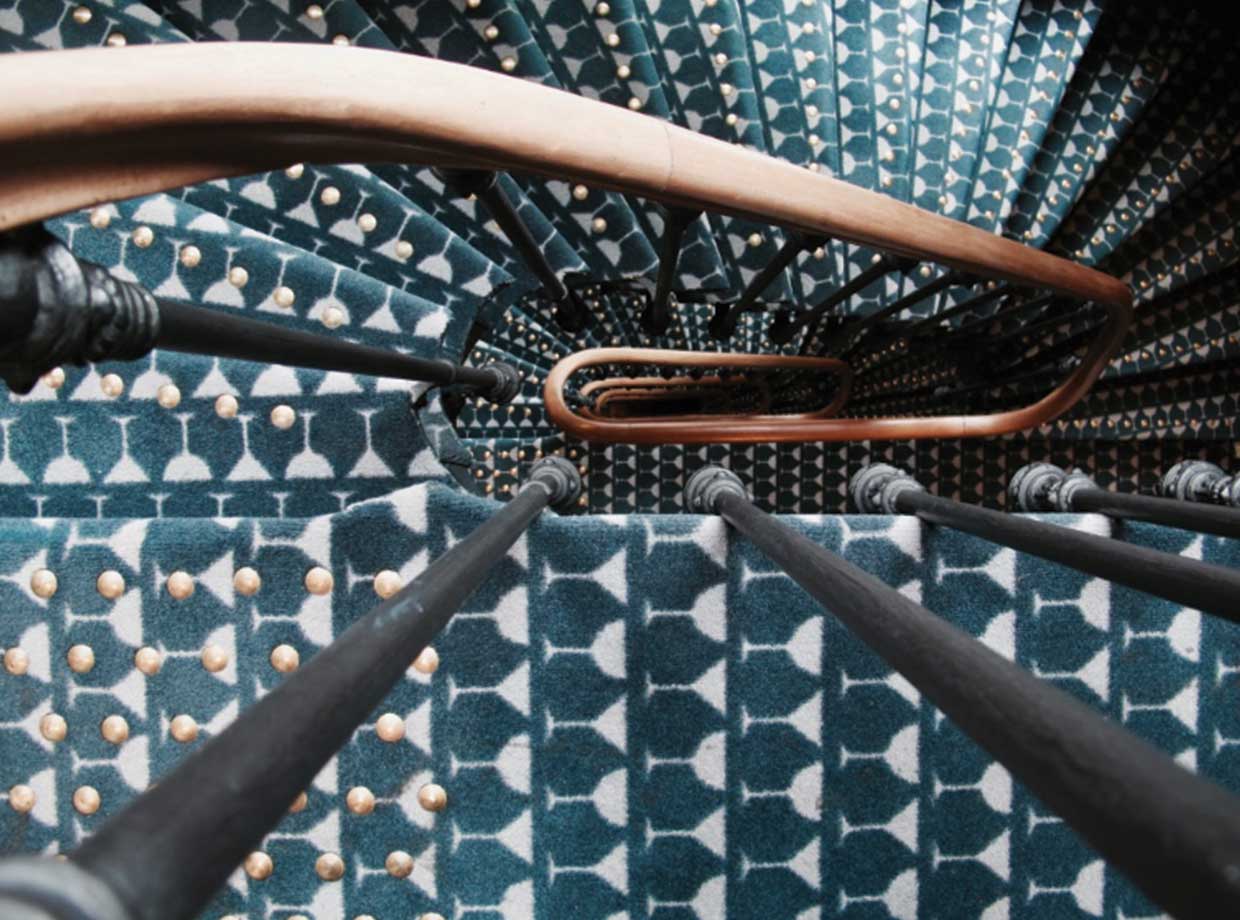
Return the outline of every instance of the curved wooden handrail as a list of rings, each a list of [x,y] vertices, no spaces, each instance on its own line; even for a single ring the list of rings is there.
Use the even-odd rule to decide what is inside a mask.
[[[682,207],[737,215],[789,229],[830,237],[1102,304],[1108,321],[1076,370],[1058,388],[1032,406],[993,415],[914,419],[785,421],[735,437],[715,432],[710,441],[823,440],[992,435],[1036,426],[1059,414],[1083,396],[1120,344],[1132,316],[1128,286],[1100,272],[881,195],[645,115],[481,69],[387,51],[274,43],[212,43],[62,51],[0,57],[0,86],[7,101],[0,131],[0,230],[96,204],[218,178],[267,171],[295,162],[409,162],[522,172],[581,182]],[[563,414],[557,421],[577,436],[614,441],[616,436]],[[629,440],[680,441],[667,431],[632,425]]]
[[[753,421],[766,422],[773,419],[808,419],[827,418],[838,414],[849,398],[853,375],[851,367],[838,359],[779,355],[680,351],[676,350],[627,348],[599,348],[581,351],[572,356],[580,361],[563,377],[565,381],[579,369],[590,366],[629,363],[673,366],[802,369],[824,371],[838,375],[837,391],[831,402],[821,409],[802,413],[696,414],[676,415],[675,420],[679,425],[687,420],[700,421],[715,427],[723,425],[742,428]],[[728,382],[716,375],[697,378],[687,376],[610,378],[586,382],[579,391],[584,398],[603,390],[597,398],[597,406],[600,410],[606,401],[640,397],[652,390],[667,390],[667,397],[672,398],[694,388],[704,389],[703,385],[729,386]],[[586,407],[577,409],[575,414],[583,418],[606,421],[608,417]],[[610,424],[625,424],[657,419],[630,416]],[[555,393],[558,402],[563,402],[562,385]]]
[[[838,359],[764,354],[705,352],[636,348],[595,348],[578,352],[563,359],[554,366],[544,385],[544,403],[551,421],[571,432],[581,424],[604,435],[590,439],[616,442],[657,443],[714,443],[730,441],[775,440],[780,438],[747,437],[751,432],[771,430],[798,423],[818,423],[839,412],[848,399],[853,375],[850,366]],[[564,399],[564,385],[573,374],[588,366],[629,364],[683,367],[720,367],[818,370],[836,374],[839,380],[836,395],[826,407],[812,412],[792,414],[689,414],[666,418],[641,417],[610,420],[593,412],[573,412]],[[611,378],[612,383],[640,384],[648,380],[649,386],[672,385],[677,378]],[[656,431],[666,436],[662,440],[633,437],[634,432]],[[603,380],[584,384],[583,394],[595,392],[610,381]],[[729,433],[727,438],[717,437],[718,432]]]

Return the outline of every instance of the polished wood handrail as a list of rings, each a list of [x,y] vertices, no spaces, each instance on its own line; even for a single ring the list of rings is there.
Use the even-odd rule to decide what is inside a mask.
[[[716,425],[742,426],[754,420],[827,418],[838,414],[849,398],[853,376],[851,368],[839,359],[732,353],[694,352],[658,349],[610,348],[579,352],[585,362],[580,367],[629,362],[673,366],[758,368],[827,371],[838,377],[836,392],[830,403],[820,409],[798,413],[764,413],[759,410],[749,413],[706,413],[677,415],[674,420],[678,423],[690,419],[712,422]],[[589,397],[596,393],[594,410],[587,406],[576,408],[576,414],[584,418],[602,420],[612,418],[601,411],[607,402],[662,398],[671,399],[716,388],[745,385],[742,381],[727,381],[715,374],[696,378],[690,376],[660,377],[616,377],[586,382],[579,390],[580,396]],[[673,420],[666,417],[625,416],[622,425],[641,420]],[[770,404],[770,389],[765,387],[765,406]]]
[[[8,100],[0,132],[5,168],[0,177],[0,230],[121,197],[161,191],[194,182],[273,169],[294,162],[424,162],[528,172],[581,182],[690,207],[745,216],[771,224],[850,241],[994,278],[1047,287],[1065,295],[1128,307],[1131,299],[1127,285],[1103,273],[879,194],[627,109],[472,67],[387,51],[272,43],[211,43],[62,51],[0,59],[0,84]]]
[[[753,432],[777,430],[790,425],[819,423],[838,413],[849,397],[853,374],[848,364],[837,359],[785,355],[687,351],[639,348],[597,348],[580,351],[561,360],[553,367],[544,384],[544,404],[551,421],[571,432],[578,426],[587,426],[604,436],[589,439],[617,442],[660,443],[710,443],[776,440],[780,438],[748,437]],[[612,420],[595,412],[570,409],[564,397],[564,386],[572,375],[587,367],[624,364],[686,367],[791,370],[806,370],[831,373],[838,377],[836,395],[826,407],[811,412],[783,414],[688,414],[671,417],[634,417]],[[698,384],[691,378],[634,377],[592,381],[582,386],[582,395],[590,395],[609,384],[646,386],[672,385],[679,379]],[[632,436],[656,431],[657,437]]]
[[[1063,412],[1085,394],[1121,342],[1131,319],[1131,293],[1124,283],[1098,271],[789,163],[624,109],[481,69],[387,51],[272,43],[208,43],[49,52],[0,58],[0,83],[8,100],[0,134],[0,230],[96,204],[213,179],[277,169],[291,162],[409,162],[529,173],[593,185],[678,206],[736,215],[792,230],[876,247],[884,252],[937,263],[979,276],[1039,287],[1104,306],[1108,319],[1076,369],[1057,389],[1030,406],[990,415],[929,418],[771,420],[739,434],[699,431],[695,436],[707,441],[826,440],[993,435],[1034,427]],[[574,435],[595,440],[678,441],[673,432],[634,424],[625,438],[562,412],[555,420]]]

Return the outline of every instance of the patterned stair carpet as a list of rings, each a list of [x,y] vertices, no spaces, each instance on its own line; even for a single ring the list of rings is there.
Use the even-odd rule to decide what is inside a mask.
[[[717,518],[632,516],[545,518],[514,548],[436,644],[440,665],[430,676],[415,668],[312,785],[304,809],[289,815],[262,845],[275,870],[257,881],[239,870],[204,917],[403,918],[434,910],[445,916],[557,917],[1006,917],[1151,916],[1156,912],[1071,832],[744,541],[729,537]],[[52,852],[69,848],[282,679],[272,649],[289,645],[304,661],[391,589],[392,572],[405,581],[488,517],[491,504],[436,485],[411,487],[334,515],[308,519],[185,518],[8,522],[0,546],[5,639],[25,652],[25,674],[3,674],[0,749],[5,784],[27,784],[37,797],[31,813],[0,812],[7,849]],[[1240,643],[1232,626],[962,535],[887,517],[793,517],[793,526],[938,611],[991,646],[1224,784],[1240,786]],[[1240,563],[1235,543],[1140,525],[1124,528],[1123,540],[1225,564]],[[417,791],[432,780],[447,789],[448,807],[437,815],[420,808]],[[1049,516],[1056,524],[1106,534],[1110,524],[1098,516]],[[46,600],[30,590],[35,571],[55,571],[59,589]],[[322,880],[315,866],[322,854],[340,854],[343,878]],[[157,650],[163,666],[149,677],[134,664],[138,646]],[[68,737],[53,744],[41,732],[49,712],[65,717]],[[317,566],[334,576],[327,594],[309,592],[303,580]],[[105,570],[125,581],[114,601],[101,596],[95,580]],[[393,851],[413,856],[413,874],[396,878],[385,868]],[[93,668],[73,671],[67,650],[84,644],[93,650]],[[126,720],[124,741],[100,731],[112,715]],[[98,811],[82,814],[80,789],[97,790]],[[400,728],[385,741],[374,726],[388,712]],[[259,573],[261,588],[238,580],[245,567]]]
[[[725,346],[707,332],[713,300],[733,300],[785,241],[779,228],[708,214],[686,235],[675,320],[665,337],[644,334],[629,289],[653,281],[664,218],[654,205],[582,185],[504,176],[503,187],[559,275],[617,285],[579,336],[558,328],[530,270],[477,202],[452,196],[425,167],[304,164],[63,215],[47,225],[76,252],[167,297],[424,356],[517,365],[523,390],[510,407],[458,400],[401,382],[159,352],[137,363],[55,370],[30,395],[0,398],[1,790],[29,786],[33,809],[0,808],[6,851],[64,852],[280,679],[273,648],[308,658],[399,580],[407,581],[515,491],[538,455],[559,450],[579,464],[588,485],[580,513],[540,521],[436,645],[443,664],[430,676],[415,669],[383,706],[405,729],[392,743],[365,726],[268,840],[269,878],[237,874],[205,918],[524,917],[1149,917],[1157,912],[905,685],[717,521],[637,512],[680,512],[684,479],[707,461],[736,468],[760,504],[1225,785],[1240,788],[1234,632],[1195,613],[964,537],[893,519],[843,516],[847,477],[873,458],[900,463],[938,493],[1004,508],[1007,478],[1030,458],[1086,466],[1103,485],[1148,491],[1173,462],[1198,456],[1230,466],[1236,445],[1240,94],[1234,33],[1204,9],[1088,0],[787,0],[614,0],[586,4],[540,0],[0,0],[0,51],[189,41],[288,41],[361,45],[470,64],[639,110],[1105,269],[1133,285],[1138,321],[1096,389],[1064,418],[1020,436],[975,441],[641,448],[573,443],[546,422],[540,384],[558,357],[597,344],[768,351],[769,308],[816,302],[872,264],[873,250],[835,242],[800,257]],[[1238,562],[1226,541],[1134,525],[1118,537],[1226,564]],[[874,284],[846,306],[851,317],[875,311],[931,277],[920,270]],[[448,790],[448,809],[429,814],[415,800],[428,779]],[[351,812],[345,795],[363,785],[376,797],[371,814]],[[333,575],[325,595],[304,587],[315,566]],[[107,570],[124,580],[111,600],[95,584]],[[915,319],[956,303],[952,293],[909,313]],[[1107,533],[1101,518],[1054,520]]]

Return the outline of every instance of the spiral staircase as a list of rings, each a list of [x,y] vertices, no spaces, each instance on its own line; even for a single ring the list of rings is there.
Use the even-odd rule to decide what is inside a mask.
[[[0,405],[0,700],[0,821],[7,853],[67,853],[382,600],[392,596],[520,491],[540,459],[564,456],[585,485],[571,510],[535,523],[201,915],[208,918],[587,917],[1158,917],[1161,911],[928,701],[718,518],[687,513],[687,483],[703,466],[727,466],[764,509],[1224,787],[1240,790],[1239,640],[1233,623],[905,514],[854,514],[849,479],[874,462],[907,469],[935,495],[1014,512],[1008,480],[1033,461],[1084,468],[1102,488],[1151,494],[1173,464],[1197,458],[1228,468],[1236,455],[1240,95],[1237,42],[1221,16],[1153,3],[861,0],[548,3],[535,0],[146,0],[0,0],[0,46],[12,53],[108,47],[124,73],[127,45],[258,41],[363,47],[463,64],[630,110],[842,180],[1118,278],[1133,291],[1132,321],[1091,389],[1052,419],[987,437],[625,439],[626,412],[664,411],[668,380],[681,400],[743,414],[758,401],[811,415],[839,396],[832,423],[1006,411],[1042,398],[1104,326],[1098,309],[923,260],[728,213],[678,207],[575,180],[498,171],[492,184],[431,166],[301,164],[73,209],[44,223],[77,256],[164,299],[408,355],[519,372],[511,400],[373,376],[159,349],[140,359],[58,367]],[[1094,514],[1049,514],[1059,526],[1222,566],[1240,563],[1236,541]],[[729,386],[736,355],[852,360],[851,392],[819,387],[790,361],[760,387]],[[575,420],[616,411],[613,437],[581,439],[547,401],[554,385]],[[564,362],[589,349],[623,349],[612,362],[570,380]],[[483,125],[504,145],[509,114],[496,105]],[[354,80],[349,49],[321,83]],[[850,290],[812,323],[801,312]],[[515,217],[538,257],[504,229]],[[635,139],[616,135],[617,172]],[[612,403],[589,395],[621,379]]]

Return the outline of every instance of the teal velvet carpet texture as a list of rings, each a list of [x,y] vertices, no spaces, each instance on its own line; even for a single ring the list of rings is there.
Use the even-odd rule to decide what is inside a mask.
[[[306,809],[288,816],[261,845],[275,864],[271,877],[257,882],[239,871],[205,916],[399,918],[434,909],[445,916],[562,917],[1059,917],[1156,915],[1123,879],[746,542],[727,535],[721,521],[692,516],[545,517],[515,546],[436,644],[442,665],[430,677],[413,669],[374,714],[395,713],[405,724],[404,738],[389,744],[364,724],[309,789]],[[0,812],[8,850],[65,851],[283,678],[268,660],[275,645],[290,644],[306,659],[376,602],[374,575],[391,569],[407,580],[487,517],[492,505],[440,486],[416,486],[321,519],[10,520],[0,552],[3,644],[28,653],[27,674],[4,674],[0,756],[5,784],[26,783],[37,795],[31,813]],[[1180,762],[1234,788],[1240,784],[1239,644],[1234,627],[973,538],[885,517],[797,517],[789,523],[1176,756]],[[1228,542],[1138,525],[1121,536],[1134,542],[1230,565],[1240,561]],[[416,791],[431,780],[446,788],[449,807],[436,815],[419,807]],[[48,601],[30,592],[30,573],[44,566],[59,573],[59,591]],[[94,578],[107,568],[122,574],[127,588],[116,602],[99,596]],[[92,646],[96,665],[86,674],[69,670],[66,651],[76,643]],[[308,594],[302,579],[316,564],[334,573],[334,591]],[[118,746],[102,738],[99,724],[110,714],[127,719],[130,737]],[[262,587],[251,597],[234,590],[232,573],[245,565],[261,573]],[[359,785],[374,793],[375,810],[360,816],[345,807],[346,792]],[[164,665],[153,677],[134,669],[136,646],[159,649]],[[85,784],[97,789],[103,805],[89,817],[74,810],[73,794]],[[53,745],[39,731],[48,711],[65,716],[69,737]],[[314,871],[322,853],[341,854],[345,877],[323,882]],[[165,581],[173,570],[191,574],[196,590],[187,599],[172,598]],[[170,721],[183,714],[199,725],[197,740],[184,744],[170,735]],[[415,871],[402,880],[384,870],[393,850],[413,855]],[[1059,516],[1059,525],[1107,534],[1104,518]],[[212,673],[199,661],[207,644],[225,651],[228,665]]]
[[[376,577],[411,579],[518,489],[538,456],[561,451],[582,469],[584,507],[537,522],[437,642],[438,671],[411,671],[263,843],[275,869],[261,880],[238,870],[204,918],[398,920],[432,911],[448,918],[1037,918],[1158,916],[1133,888],[757,552],[714,520],[680,514],[684,481],[706,462],[734,467],[761,506],[1228,788],[1240,791],[1240,642],[1229,624],[972,538],[896,518],[844,516],[848,476],[874,459],[901,464],[937,493],[1003,508],[1008,478],[1031,458],[1085,466],[1103,486],[1148,491],[1173,462],[1199,456],[1228,466],[1236,455],[1240,281],[1235,231],[1240,215],[1240,43],[1204,5],[1022,0],[555,0],[0,0],[0,50],[17,54],[155,42],[282,41],[360,46],[453,61],[591,97],[771,155],[1108,271],[1133,287],[1135,324],[1098,386],[1062,418],[1022,435],[984,441],[718,446],[587,445],[567,440],[543,412],[541,385],[559,357],[591,345],[721,348],[707,330],[716,299],[734,299],[786,242],[781,228],[707,213],[686,232],[676,286],[703,296],[679,303],[667,335],[651,336],[637,322],[636,286],[653,284],[665,216],[651,203],[556,179],[502,176],[501,184],[557,274],[616,285],[592,304],[593,323],[576,335],[560,328],[527,265],[477,201],[452,197],[424,166],[302,164],[64,214],[46,225],[77,254],[169,298],[413,354],[515,365],[523,384],[511,406],[452,398],[398,381],[158,351],[140,361],[57,370],[26,396],[0,393],[0,797],[3,852],[66,852],[283,678],[270,657],[284,643],[306,660],[378,601]],[[873,249],[833,240],[800,256],[767,290],[726,348],[767,353],[770,311],[817,302],[873,264]],[[1114,530],[1116,538],[1233,566],[1240,550],[1227,541],[1137,524]],[[853,317],[883,308],[943,269],[925,266],[872,284],[841,309]],[[428,813],[416,794],[429,781],[446,788],[448,808]],[[401,739],[382,741],[373,725],[386,712],[405,725]],[[1052,517],[1057,524],[1111,534],[1102,517]],[[354,814],[345,798],[357,786],[374,793],[374,812]],[[341,857],[343,877],[323,881],[314,865],[323,853]],[[966,296],[954,291],[909,312],[917,320]],[[101,733],[105,717],[123,717],[129,734],[114,744]],[[304,587],[314,566],[333,575],[325,595]],[[189,576],[193,594],[177,600],[167,586],[173,572]],[[153,649],[162,667],[148,675],[134,664],[138,649]],[[114,600],[95,587],[106,570],[125,582]],[[69,650],[90,646],[93,667],[70,669]],[[262,578],[256,594],[233,584],[246,566]],[[62,741],[43,731],[52,712],[68,723]],[[393,852],[413,858],[408,876],[387,870]],[[73,803],[83,786],[98,792],[98,811]],[[59,581],[50,597],[33,591],[46,569]]]

